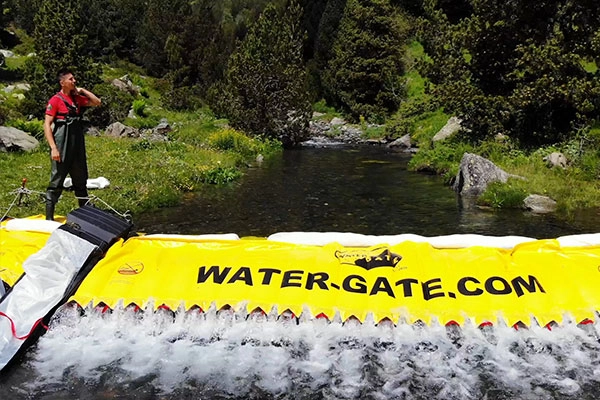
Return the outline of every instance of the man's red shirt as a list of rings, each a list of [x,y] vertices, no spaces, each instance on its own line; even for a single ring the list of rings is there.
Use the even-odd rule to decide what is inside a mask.
[[[88,106],[90,101],[88,97],[78,94],[74,96],[67,96],[59,92],[49,99],[46,109],[46,115],[54,117],[58,119],[64,119],[64,115],[68,114],[68,109],[66,105],[63,100],[64,98],[70,105],[74,105],[73,101],[76,101],[79,107],[83,107]]]

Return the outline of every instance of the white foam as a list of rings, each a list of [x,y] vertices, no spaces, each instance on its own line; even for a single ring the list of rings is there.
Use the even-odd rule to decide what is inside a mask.
[[[368,324],[351,327],[322,321],[302,322],[298,325],[268,320],[264,322],[247,321],[241,316],[218,317],[212,310],[205,317],[177,314],[174,323],[170,316],[146,313],[140,318],[129,312],[117,309],[109,315],[68,316],[54,322],[49,332],[40,340],[31,363],[38,377],[30,386],[38,390],[68,390],[77,380],[92,386],[109,383],[113,395],[127,395],[133,383],[143,381],[161,391],[165,398],[180,398],[183,388],[196,398],[209,398],[213,395],[236,398],[337,398],[341,399],[378,398],[439,398],[450,399],[515,398],[590,397],[600,389],[600,364],[599,321],[593,325],[593,334],[589,335],[582,329],[573,325],[553,329],[535,328],[517,331],[508,327],[494,327],[490,334],[469,326],[463,327],[459,343],[454,343],[444,327],[416,328],[407,324],[385,329]]]

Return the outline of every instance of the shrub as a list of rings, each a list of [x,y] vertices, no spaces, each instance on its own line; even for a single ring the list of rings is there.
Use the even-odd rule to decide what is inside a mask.
[[[509,179],[508,183],[494,182],[489,185],[484,193],[479,197],[478,202],[481,204],[490,206],[494,208],[521,208],[526,197],[527,193],[523,188],[515,184],[514,181]]]
[[[234,151],[244,156],[248,156],[254,153],[256,147],[253,140],[237,130],[230,128],[226,128],[216,132],[209,137],[208,142],[211,147],[224,151]]]
[[[174,111],[182,111],[193,110],[202,106],[202,101],[192,87],[179,87],[177,88],[173,88],[167,91],[161,96],[161,100],[165,108]]]
[[[127,116],[134,97],[130,93],[123,91],[108,83],[103,83],[94,86],[93,91],[102,101],[101,106],[92,108],[87,112],[87,116],[93,126],[105,127],[115,122],[124,120]]]
[[[7,123],[7,125],[21,130],[30,134],[38,140],[44,140],[44,134],[43,121],[35,119],[30,121],[28,121],[21,119],[15,119],[17,120],[12,120]]]
[[[203,169],[199,175],[195,176],[193,180],[204,183],[221,185],[227,183],[234,181],[241,176],[241,172],[236,169],[232,167],[228,167],[216,166],[218,167]]]
[[[145,111],[146,105],[146,103],[144,99],[138,99],[133,101],[133,105],[132,105],[135,115],[142,117],[146,117],[147,116]]]

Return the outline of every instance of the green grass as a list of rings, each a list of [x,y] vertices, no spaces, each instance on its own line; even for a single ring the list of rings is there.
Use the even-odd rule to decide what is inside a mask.
[[[108,188],[100,190],[91,190],[90,194],[98,197],[121,212],[127,211],[137,212],[176,205],[185,193],[199,190],[203,186],[209,184],[225,184],[240,177],[243,172],[240,161],[243,157],[234,151],[222,151],[184,143],[179,141],[165,142],[150,142],[146,140],[102,137],[86,137],[89,178],[105,177],[112,183]],[[4,190],[0,193],[1,215],[3,215],[16,196],[11,192],[19,187],[23,178],[28,180],[27,188],[36,191],[44,192],[49,179],[50,162],[45,143],[40,149],[31,153],[0,153],[0,176],[5,184]],[[20,207],[13,207],[9,215],[19,217],[44,213],[44,206],[39,195],[34,195],[27,204]],[[57,206],[57,214],[66,214],[77,205],[72,192],[65,191]],[[279,149],[275,146],[258,142],[252,145],[256,151],[263,150],[266,155]]]
[[[505,144],[494,142],[485,142],[475,146],[457,141],[450,140],[423,148],[409,161],[409,169],[416,171],[424,171],[442,175],[448,184],[456,175],[464,152],[471,152],[485,157],[507,172],[524,179],[511,179],[506,183],[496,183],[489,185],[486,191],[478,200],[480,204],[498,208],[520,208],[525,197],[530,194],[535,194],[547,196],[557,201],[558,212],[566,216],[578,209],[598,208],[600,203],[600,151],[595,145],[587,148],[579,159],[573,159],[571,164],[565,169],[548,167],[543,160],[544,156],[556,150],[568,154],[566,147],[555,147],[539,149],[532,153],[511,148],[510,144]]]

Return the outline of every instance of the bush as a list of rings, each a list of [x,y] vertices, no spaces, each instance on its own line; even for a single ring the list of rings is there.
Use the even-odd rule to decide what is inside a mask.
[[[254,154],[256,147],[254,141],[242,133],[232,128],[225,128],[211,135],[208,140],[210,146],[217,149],[225,151],[234,151],[244,156],[248,156]]]
[[[133,110],[135,114],[136,115],[140,117],[145,117],[147,116],[145,112],[146,103],[144,99],[138,99],[133,101]]]
[[[213,168],[209,168],[202,170],[200,174],[194,177],[193,180],[204,183],[222,185],[234,181],[240,177],[241,173],[236,169],[232,167],[226,167],[218,166]]]
[[[165,108],[174,111],[185,111],[197,109],[202,106],[201,98],[196,94],[193,88],[189,87],[179,87],[177,88],[173,88],[162,95],[161,100]]]
[[[127,116],[134,97],[129,93],[121,90],[110,84],[106,83],[95,85],[92,91],[101,99],[102,105],[98,107],[94,107],[87,111],[87,116],[92,125],[99,127],[105,127],[115,122],[124,120]]]
[[[7,125],[21,130],[30,134],[38,140],[40,141],[44,139],[44,134],[43,121],[35,119],[30,121],[28,121],[21,119],[15,119],[17,120],[12,120],[7,123]]]
[[[515,184],[513,180],[510,180],[506,183],[498,182],[494,182],[489,185],[484,193],[479,197],[478,202],[481,204],[490,206],[494,208],[501,208],[505,209],[510,208],[521,208],[526,197],[528,193],[522,188]]]

